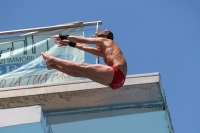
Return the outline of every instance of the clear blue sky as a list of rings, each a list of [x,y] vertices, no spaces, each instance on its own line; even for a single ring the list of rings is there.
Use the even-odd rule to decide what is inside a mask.
[[[176,133],[200,133],[200,50],[200,0],[171,0],[167,1],[161,0],[114,0],[103,0],[99,1],[93,0],[75,0],[71,1],[63,0],[33,0],[29,1],[25,0],[1,0],[0,7],[0,31],[15,30],[20,29],[54,25],[81,20],[85,22],[102,20],[104,24],[99,27],[102,29],[107,28],[114,32],[116,41],[123,51],[128,63],[128,75],[155,72],[160,72],[167,99],[168,104],[171,115],[173,125]]]

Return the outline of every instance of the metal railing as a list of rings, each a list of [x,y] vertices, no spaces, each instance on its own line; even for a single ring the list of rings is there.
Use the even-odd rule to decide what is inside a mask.
[[[41,27],[36,28],[22,29],[16,30],[4,31],[0,32],[0,35],[4,35],[15,34],[21,33],[34,32],[49,31],[61,29],[65,29],[79,27],[85,26],[100,25],[102,24],[102,21],[85,22],[84,23],[81,21],[77,22],[75,22],[63,24],[53,26]]]

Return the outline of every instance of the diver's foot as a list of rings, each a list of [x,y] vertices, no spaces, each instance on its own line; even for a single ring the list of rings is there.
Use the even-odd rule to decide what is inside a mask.
[[[51,55],[44,52],[41,52],[41,54],[43,57],[45,61],[47,66],[53,64],[53,58],[55,58]]]

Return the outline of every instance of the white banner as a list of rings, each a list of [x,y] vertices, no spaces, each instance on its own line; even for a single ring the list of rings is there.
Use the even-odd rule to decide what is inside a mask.
[[[13,87],[29,85],[43,84],[61,82],[76,80],[79,80],[83,78],[78,78],[72,77],[56,70],[46,70],[46,64],[44,60],[41,55],[41,52],[46,52],[59,58],[67,60],[71,60],[77,62],[84,62],[85,57],[84,56],[84,52],[75,48],[69,47],[68,46],[64,47],[59,47],[54,43],[54,39],[47,38],[51,35],[55,35],[59,31],[55,31],[55,32],[32,35],[32,36],[14,38],[4,39],[0,39],[0,88]],[[78,35],[83,36],[83,30],[81,31],[79,29],[75,31],[71,29],[70,31],[61,31],[73,35]]]

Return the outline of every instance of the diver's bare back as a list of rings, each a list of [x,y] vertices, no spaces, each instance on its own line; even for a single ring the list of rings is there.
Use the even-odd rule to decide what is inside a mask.
[[[117,66],[124,74],[125,76],[127,73],[127,65],[126,61],[122,52],[115,42],[111,40],[104,42],[104,47],[101,47],[103,54],[104,55],[103,58],[105,62],[108,66]]]

